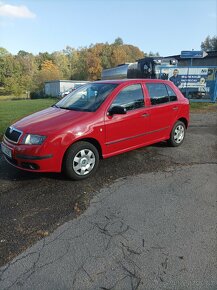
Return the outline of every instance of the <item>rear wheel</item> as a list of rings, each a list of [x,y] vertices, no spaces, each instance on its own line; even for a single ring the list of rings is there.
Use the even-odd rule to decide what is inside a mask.
[[[82,141],[81,141],[72,145],[67,151],[64,158],[63,165],[63,170],[67,176],[71,179],[76,180],[81,180],[87,178],[95,172],[98,166],[99,162],[99,155],[98,151],[94,145],[88,142]]]
[[[177,121],[174,126],[172,130],[170,136],[170,140],[169,138],[168,142],[171,146],[176,147],[182,144],[183,142],[184,141],[186,128],[184,123],[181,121]]]

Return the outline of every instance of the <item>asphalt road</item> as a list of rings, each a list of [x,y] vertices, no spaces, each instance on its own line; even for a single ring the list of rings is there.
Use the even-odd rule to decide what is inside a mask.
[[[72,182],[57,174],[29,174],[12,168],[0,158],[0,199],[0,237],[1,265],[7,264],[0,269],[0,289],[167,289],[217,289],[216,264],[216,229],[217,145],[217,113],[193,114],[185,142],[179,148],[168,148],[164,142],[102,161],[99,169],[94,177],[82,182]],[[26,251],[23,251],[37,240],[41,240]],[[24,253],[14,259],[20,252]]]

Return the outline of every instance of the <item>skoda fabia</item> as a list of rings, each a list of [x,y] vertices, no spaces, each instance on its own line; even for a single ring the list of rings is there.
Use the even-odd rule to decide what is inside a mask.
[[[70,179],[79,180],[88,177],[96,171],[100,158],[107,158],[118,154],[165,140],[172,146],[180,146],[184,140],[189,121],[189,102],[172,82],[163,80],[139,79],[132,80],[120,80],[100,81],[89,83],[74,91],[51,107],[26,117],[8,127],[4,135],[2,145],[2,152],[9,163],[23,170],[39,172],[65,172]]]

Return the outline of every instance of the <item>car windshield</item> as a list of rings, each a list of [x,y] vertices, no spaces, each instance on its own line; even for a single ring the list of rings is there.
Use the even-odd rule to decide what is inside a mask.
[[[59,107],[60,108],[69,110],[82,111],[93,112],[97,110],[107,97],[117,86],[117,84],[105,83],[90,83],[86,85],[84,85],[80,88],[78,88],[57,103],[56,102],[55,107]]]

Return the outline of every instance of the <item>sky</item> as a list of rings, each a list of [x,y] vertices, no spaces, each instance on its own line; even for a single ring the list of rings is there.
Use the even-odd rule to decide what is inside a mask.
[[[96,43],[113,43],[117,37],[121,37],[124,43],[136,46],[141,50],[147,53],[151,52],[158,53],[162,56],[166,56],[180,54],[182,50],[200,50],[201,43],[209,34],[210,37],[217,36],[217,0],[58,0],[0,0],[0,47],[6,48],[10,53],[15,54],[22,50],[32,53],[36,55],[40,52],[49,52],[60,51],[69,46],[76,49],[89,46]]]

